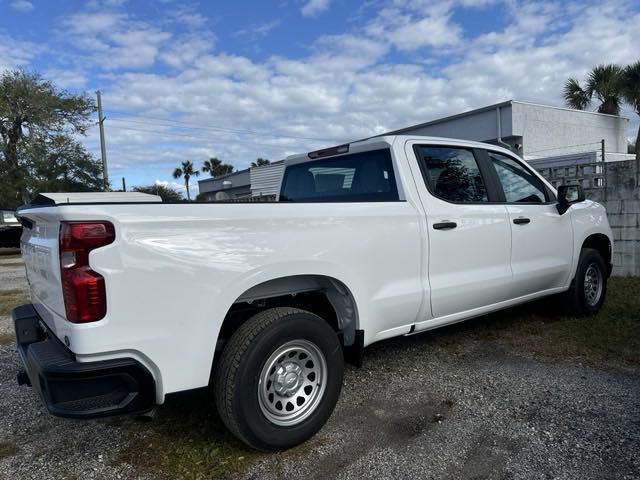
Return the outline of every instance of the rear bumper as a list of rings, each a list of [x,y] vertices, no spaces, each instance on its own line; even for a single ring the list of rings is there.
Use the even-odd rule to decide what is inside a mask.
[[[52,334],[41,320],[32,305],[23,305],[12,310],[18,349],[31,385],[39,394],[50,413],[59,416],[71,418],[94,418],[120,414],[145,412],[155,406],[155,383],[151,374],[142,364],[131,358],[126,358],[88,362],[77,362],[74,354],[68,349]],[[21,377],[24,383],[24,373]]]

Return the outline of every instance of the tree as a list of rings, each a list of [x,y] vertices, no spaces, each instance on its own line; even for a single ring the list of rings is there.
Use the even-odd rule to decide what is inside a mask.
[[[622,67],[614,64],[608,65],[599,65],[593,68],[588,75],[584,89],[576,78],[569,78],[564,85],[563,94],[566,104],[574,109],[585,110],[590,106],[595,96],[598,101],[597,112],[614,115],[619,115],[621,105],[623,100],[622,93],[622,75],[623,71]]]
[[[209,172],[211,177],[217,177],[232,173],[234,169],[233,165],[223,163],[222,161],[214,157],[204,161],[202,169],[203,172]]]
[[[640,116],[640,59],[634,63],[627,66],[624,70],[622,76],[622,95],[625,101],[633,108],[636,113]],[[640,126],[639,126],[634,147],[635,151],[635,157],[637,165],[640,169]]]
[[[69,136],[60,134],[47,138],[33,140],[25,150],[21,164],[28,175],[25,184],[28,192],[77,192],[98,191],[103,189],[102,164],[94,159],[77,140]]]
[[[160,196],[164,202],[179,202],[184,200],[181,194],[170,187],[159,184],[155,184],[148,186],[138,186],[133,188],[133,191],[155,195]]]
[[[28,157],[27,150],[39,142],[39,148],[47,144],[55,137],[68,136],[76,134],[84,135],[90,124],[90,116],[95,110],[94,101],[85,95],[75,95],[59,89],[36,73],[29,73],[22,70],[4,71],[0,76],[0,172],[8,185],[3,188],[1,193],[10,198],[1,199],[11,203],[16,203],[18,197],[24,204],[30,201],[32,192],[28,188],[28,170],[24,160]]]
[[[189,181],[192,176],[199,176],[199,170],[195,169],[193,163],[189,161],[185,161],[181,163],[181,167],[175,169],[173,173],[173,177],[177,179],[183,176],[187,192],[187,200],[190,201],[190,196]]]
[[[270,160],[261,158],[257,158],[255,162],[251,162],[251,166],[254,167],[258,167],[268,165],[271,163]]]

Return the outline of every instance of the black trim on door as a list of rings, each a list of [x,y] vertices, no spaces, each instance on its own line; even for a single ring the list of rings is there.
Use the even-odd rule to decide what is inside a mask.
[[[493,198],[493,202],[498,203],[505,203],[506,198],[498,176],[496,171],[486,149],[474,148],[474,155],[482,174],[488,192],[489,198]]]

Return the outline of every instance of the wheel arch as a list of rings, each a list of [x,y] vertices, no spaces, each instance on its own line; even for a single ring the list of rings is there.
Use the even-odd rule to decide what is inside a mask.
[[[350,346],[356,342],[357,331],[359,327],[358,309],[354,295],[345,283],[334,277],[320,274],[298,274],[279,277],[264,281],[249,288],[239,295],[228,310],[220,327],[218,343],[223,342],[246,320],[260,311],[279,306],[293,306],[307,310],[317,314],[325,319],[340,334],[343,345]],[[321,314],[329,309],[333,315]]]
[[[593,233],[586,237],[582,243],[581,250],[585,248],[591,248],[597,250],[604,260],[608,270],[608,275],[611,275],[612,261],[612,243],[609,237],[602,233]]]

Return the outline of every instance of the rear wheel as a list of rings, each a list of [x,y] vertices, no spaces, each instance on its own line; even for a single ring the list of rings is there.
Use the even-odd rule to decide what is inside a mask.
[[[605,299],[607,287],[607,271],[605,263],[601,255],[597,250],[589,248],[584,248],[581,252],[575,277],[571,287],[567,294],[569,313],[578,316],[586,316],[596,314],[601,308]]]
[[[323,319],[309,312],[293,308],[273,308],[257,314],[242,325],[233,335],[223,352],[215,374],[214,388],[217,407],[221,418],[229,430],[243,442],[254,448],[265,451],[286,449],[301,443],[316,433],[328,419],[332,412],[341,390],[343,371],[343,361],[341,345],[335,332]]]

